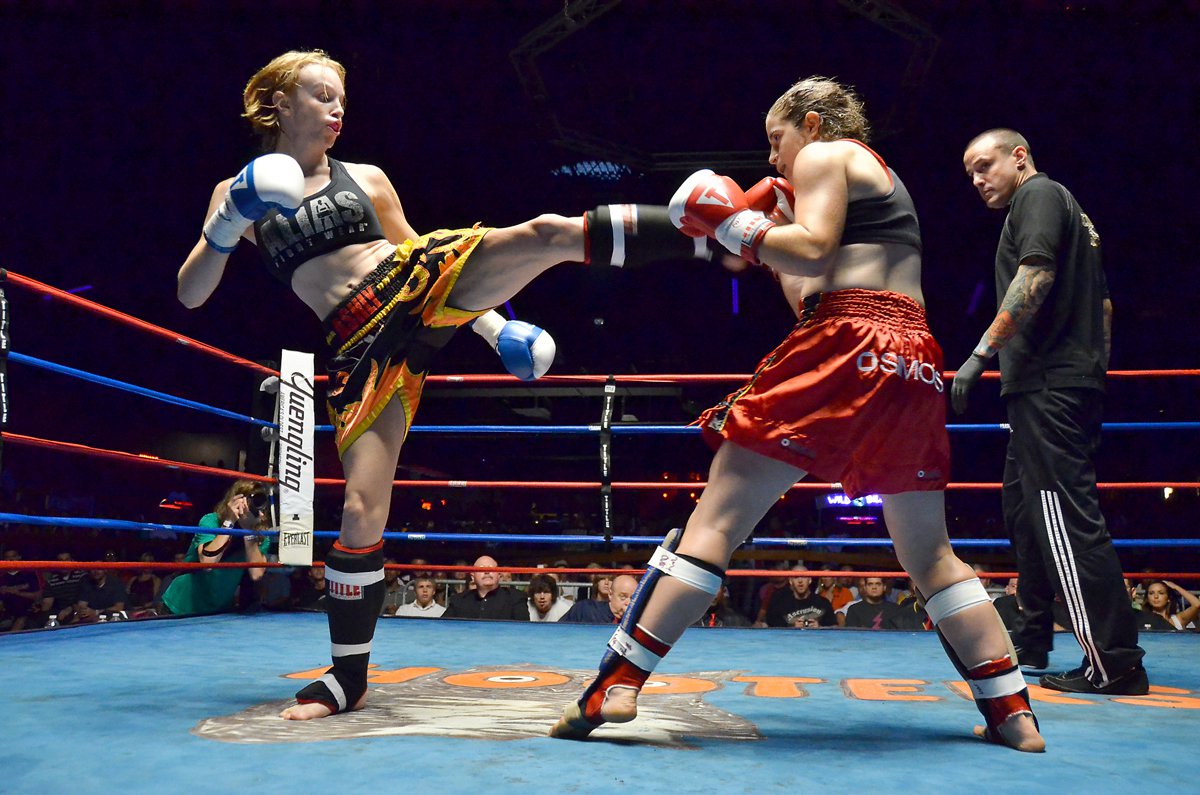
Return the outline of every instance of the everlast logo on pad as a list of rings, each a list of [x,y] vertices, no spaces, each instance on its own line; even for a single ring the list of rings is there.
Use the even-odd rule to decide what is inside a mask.
[[[361,600],[363,597],[363,590],[362,586],[348,584],[327,579],[326,586],[328,595],[341,600]]]
[[[311,544],[311,534],[307,532],[283,532],[281,535],[281,543],[285,545],[307,545]]]
[[[898,375],[907,380],[916,380],[934,387],[938,393],[944,392],[944,384],[941,374],[936,366],[927,362],[917,361],[908,361],[901,355],[890,351],[879,354],[872,351],[867,351],[859,355],[857,362],[857,369],[863,373],[870,373],[877,370],[888,375]]]

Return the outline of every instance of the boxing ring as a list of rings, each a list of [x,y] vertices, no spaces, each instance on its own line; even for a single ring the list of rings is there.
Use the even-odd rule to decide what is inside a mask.
[[[311,722],[285,722],[276,717],[298,687],[327,666],[328,634],[323,614],[262,613],[122,621],[0,635],[0,675],[9,706],[0,745],[4,792],[226,791],[256,787],[269,791],[419,783],[436,791],[521,792],[538,786],[579,793],[630,787],[656,792],[773,791],[807,786],[961,792],[997,787],[1033,792],[1111,790],[1123,784],[1178,788],[1186,779],[1200,707],[1200,651],[1196,633],[1142,633],[1152,693],[1139,697],[1085,697],[1029,687],[1049,747],[1045,755],[1020,754],[985,744],[970,735],[979,716],[933,632],[709,628],[687,632],[646,687],[637,721],[600,728],[587,743],[549,740],[544,733],[593,674],[611,626],[381,618],[375,635],[368,706],[360,711]],[[604,388],[599,423],[551,426],[470,425],[413,427],[412,434],[498,435],[531,433],[597,437],[601,442],[602,477],[599,481],[396,480],[396,489],[567,490],[593,493],[603,501],[603,535],[387,532],[392,543],[437,542],[467,557],[503,544],[524,544],[557,558],[559,548],[627,549],[629,560],[643,560],[657,537],[612,534],[609,511],[614,493],[698,491],[703,482],[613,481],[609,441],[620,434],[687,435],[696,428],[613,422],[613,384],[645,380],[661,383],[738,381],[745,375],[547,376],[542,385],[586,384]],[[3,464],[18,470],[26,452],[98,459],[127,470],[131,480],[147,468],[185,472],[212,480],[215,495],[230,478],[271,479],[267,476],[3,430]],[[50,300],[54,311],[83,310],[267,377],[271,369],[11,272],[7,285]],[[15,349],[4,352],[9,363],[91,383],[241,425],[269,427],[263,420],[56,363]],[[0,526],[54,527],[81,533],[195,533],[195,526],[105,518],[0,511]],[[886,538],[754,538],[753,548],[803,553],[830,547],[889,548]],[[2,569],[189,569],[189,564],[100,561],[0,561]],[[1116,539],[1119,554],[1156,546],[1184,564],[1200,545],[1200,538]],[[1173,431],[1192,444],[1200,422],[1106,423],[1104,433]],[[1099,484],[1104,491],[1198,490],[1200,482],[1156,480]],[[1071,635],[1058,634],[1050,668],[1061,671],[1078,665],[1079,652]],[[513,384],[509,376],[430,376],[430,385]],[[1112,378],[1197,378],[1197,370],[1115,371]],[[1131,578],[1199,579],[1196,569],[1129,573]],[[955,538],[955,548],[996,549],[1008,543],[994,538]],[[1000,425],[951,425],[954,434],[1003,431]],[[997,483],[951,483],[950,491],[996,491]],[[730,577],[783,576],[766,570],[734,568]],[[801,483],[797,492],[830,493],[831,484]],[[318,488],[337,489],[338,478],[317,478]],[[525,574],[546,569],[503,565],[500,569]],[[17,392],[11,371],[2,383]]]

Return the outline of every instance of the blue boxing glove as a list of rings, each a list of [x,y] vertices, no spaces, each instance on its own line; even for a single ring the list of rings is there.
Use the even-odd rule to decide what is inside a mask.
[[[537,379],[546,373],[552,364],[556,353],[556,345],[551,335],[539,327],[523,321],[507,321],[497,312],[493,310],[473,321],[472,328],[496,350],[508,372],[518,378],[527,381]]]
[[[273,153],[259,157],[252,161],[234,178],[223,201],[206,223],[203,232],[204,238],[210,247],[222,253],[233,252],[241,236],[248,226],[271,210],[276,209],[289,216],[294,214],[304,200],[304,175],[298,163],[287,154]]]
[[[497,350],[506,369],[511,374],[522,380],[534,380],[545,374],[553,363],[556,351],[556,345],[550,334],[539,327],[522,321],[514,320],[506,323],[499,334]]]

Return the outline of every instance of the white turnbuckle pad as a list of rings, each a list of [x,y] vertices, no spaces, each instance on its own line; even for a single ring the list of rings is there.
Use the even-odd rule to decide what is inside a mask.
[[[283,350],[276,416],[278,425],[277,474],[280,497],[279,562],[290,566],[311,566],[313,557],[314,502],[314,449],[313,434],[316,421],[313,354]]]

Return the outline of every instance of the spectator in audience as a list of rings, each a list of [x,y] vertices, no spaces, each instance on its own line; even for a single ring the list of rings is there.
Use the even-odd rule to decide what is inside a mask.
[[[126,585],[128,600],[127,608],[130,612],[150,610],[154,608],[160,593],[160,578],[150,569],[144,569],[137,572],[134,577],[130,579]],[[153,553],[145,552],[140,557],[140,561],[149,563],[156,562]]]
[[[993,601],[997,598],[1005,593],[1006,587],[987,577],[981,576],[981,573],[987,570],[987,567],[982,564],[976,563],[972,567],[988,595]]]
[[[786,588],[786,579],[779,577],[773,577],[767,579],[759,588],[757,592],[758,608],[755,619],[754,626],[759,627],[766,627],[766,615],[772,596],[782,589]],[[781,571],[787,569],[787,563],[781,563],[774,568]],[[803,561],[798,564],[803,566]]]
[[[752,623],[745,617],[728,604],[728,588],[723,582],[721,588],[714,597],[707,611],[696,624],[697,626],[712,627],[749,627]]]
[[[31,620],[36,621],[41,617],[42,587],[37,575],[34,571],[14,569],[0,573],[0,603],[3,607],[3,617],[6,622],[10,620],[9,631],[22,631]],[[3,553],[6,562],[18,562],[23,559],[17,549],[9,548]]]
[[[888,590],[887,598],[898,605],[915,596],[915,590],[911,578],[895,578],[892,582],[891,586]]]
[[[263,576],[261,580],[261,602],[263,607],[268,610],[275,611],[287,610],[291,605],[292,585],[291,576],[293,569],[289,567],[270,567],[265,569]],[[269,563],[278,563],[278,555],[273,553],[266,556]]]
[[[407,596],[409,581],[407,576],[403,577],[398,569],[386,567],[397,564],[393,558],[387,557],[384,561],[384,578],[385,590],[380,615],[394,615],[399,607],[408,601]]]
[[[1194,628],[1194,621],[1200,613],[1200,598],[1173,582],[1162,580],[1153,580],[1146,584],[1146,604],[1138,614],[1138,624],[1140,628],[1150,630],[1182,631],[1186,628]],[[1177,611],[1171,591],[1189,605],[1185,608]]]
[[[633,576],[622,574],[612,579],[607,602],[592,599],[577,601],[560,620],[560,623],[579,623],[612,624],[619,623],[639,582]]]
[[[433,576],[432,572],[426,568],[428,564],[427,559],[416,557],[410,560],[409,565],[423,567],[419,569],[409,569],[399,574],[402,593],[402,603],[410,603],[415,601],[414,583],[417,578],[429,578]],[[461,565],[466,565],[464,561]]]
[[[559,589],[559,598],[571,602],[577,601],[581,589],[579,585],[570,584],[570,581],[578,577],[574,575],[563,575],[552,572],[546,572],[547,575],[552,577],[558,583]],[[554,562],[551,566],[556,569],[572,568],[566,559],[561,559]]]
[[[993,600],[993,604],[1007,629],[1011,632],[1016,625],[1016,621],[1020,612],[1020,607],[1016,596],[1018,581],[1016,576],[1008,580],[1004,593]]]
[[[591,577],[591,584],[590,599],[599,602],[606,605],[609,599],[614,578],[612,574],[598,574]],[[600,564],[595,562],[587,564],[587,568],[602,568]]]
[[[915,588],[911,579],[904,580],[905,586],[902,590],[903,596],[897,604],[899,609],[888,620],[886,628],[891,629],[914,631],[928,630],[932,628],[928,616],[915,592]]]
[[[842,578],[833,576],[825,576],[820,578],[816,593],[830,602],[836,612],[841,610],[858,598],[850,586],[841,583]]]
[[[777,591],[772,597],[765,616],[766,626],[773,627],[810,628],[836,626],[837,622],[832,604],[826,599],[812,592],[813,578],[806,575],[795,575],[787,580],[788,588]],[[793,567],[792,572],[804,572],[806,567],[802,564]]]
[[[42,599],[41,612],[47,616],[54,616],[58,624],[66,623],[70,616],[78,599],[82,581],[88,575],[81,569],[62,570],[50,570],[46,572]],[[64,562],[72,561],[73,557],[68,550],[57,554],[57,560]]]
[[[477,570],[470,573],[474,589],[450,597],[443,618],[460,618],[529,621],[529,614],[526,601],[523,595],[511,588],[499,586],[499,573],[494,570],[499,564],[490,556],[481,556],[473,565]]]
[[[1145,605],[1145,593],[1142,581],[1133,581],[1128,578],[1124,578],[1124,584],[1130,596],[1131,605],[1135,612],[1141,611]]]
[[[292,599],[294,608],[301,611],[315,611],[322,612],[326,609],[325,602],[327,589],[324,566],[315,566],[308,569],[300,581],[298,588],[293,588],[294,595]]]
[[[475,587],[471,572],[455,572],[453,576],[448,578],[458,580],[447,587],[445,595],[445,601],[448,606],[450,599],[457,595],[463,594]],[[464,559],[456,559],[453,565],[456,567],[465,567],[471,565]]]
[[[532,577],[526,589],[529,606],[529,620],[535,622],[558,622],[569,610],[572,603],[560,597],[558,583],[551,575],[538,573]]]
[[[862,580],[859,589],[861,599],[847,606],[842,624],[847,627],[877,630],[887,628],[889,619],[897,613],[901,608],[895,604],[887,601],[884,597],[885,586],[882,577],[867,577]]]
[[[844,575],[837,577],[836,582],[843,587],[850,589],[855,600],[860,598],[858,583],[859,578],[854,576],[854,566],[848,564],[844,564],[839,567],[839,571],[846,573]]]
[[[119,613],[125,610],[128,597],[124,585],[118,577],[103,569],[93,569],[81,583],[79,596],[68,621],[63,623],[83,624],[98,622],[102,615]]]
[[[436,602],[436,585],[432,577],[424,576],[415,579],[411,584],[415,597],[414,601],[399,606],[394,614],[399,617],[413,617],[440,618],[445,612],[446,608]]]
[[[269,538],[253,535],[235,535],[225,530],[262,531],[270,526],[267,491],[261,483],[241,478],[232,484],[212,510],[200,519],[199,526],[212,532],[199,532],[194,535],[185,557],[186,562],[212,563],[223,562],[266,562],[265,552],[269,545]],[[195,615],[219,613],[233,609],[243,576],[248,573],[255,583],[263,576],[264,568],[214,568],[188,570],[176,577],[162,594],[161,605],[163,612],[175,615]]]
[[[161,578],[159,588],[159,595],[161,601],[161,595],[165,593],[173,581],[183,572],[179,570],[175,570],[165,574]],[[172,561],[177,564],[186,562],[186,552],[181,551],[173,553]]]

